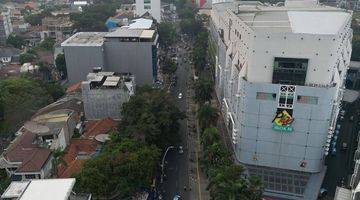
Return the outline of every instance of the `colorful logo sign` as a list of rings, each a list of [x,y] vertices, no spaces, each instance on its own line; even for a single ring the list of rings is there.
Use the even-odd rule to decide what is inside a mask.
[[[273,122],[273,130],[278,131],[288,132],[292,132],[293,131],[293,127],[291,125],[294,120],[294,119],[286,110],[282,110],[277,112],[272,122]]]

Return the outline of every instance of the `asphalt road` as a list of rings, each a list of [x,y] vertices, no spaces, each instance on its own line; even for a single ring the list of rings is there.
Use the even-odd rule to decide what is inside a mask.
[[[164,193],[164,199],[168,200],[172,200],[175,195],[178,194],[182,197],[183,200],[189,200],[189,188],[188,153],[187,141],[188,137],[187,135],[188,131],[187,128],[186,119],[180,121],[180,126],[179,133],[181,137],[181,141],[180,144],[176,145],[176,148],[169,151],[166,157],[165,172],[165,177],[163,185]],[[184,54],[187,51],[179,47],[179,52],[177,52],[178,62],[178,68],[176,72],[177,77],[177,84],[171,91],[173,95],[180,110],[185,113],[187,108],[186,96],[187,84],[187,80],[190,74],[190,67],[188,62],[184,63]],[[184,150],[184,154],[179,154],[178,147],[179,145],[183,146]],[[177,98],[179,93],[182,93],[182,99]],[[188,190],[183,190],[185,186]]]
[[[348,105],[345,108],[345,117],[343,121],[339,123],[341,125],[339,138],[338,139],[336,145],[337,152],[336,155],[330,155],[326,158],[327,170],[323,183],[322,187],[328,190],[328,196],[333,197],[335,193],[336,187],[342,185],[347,186],[350,180],[350,176],[353,172],[354,163],[353,159],[355,148],[357,145],[356,136],[357,138],[357,131],[359,128],[356,123],[360,121],[359,117],[356,112],[360,107],[359,101]],[[341,147],[343,142],[347,143],[349,148],[345,151],[341,151]],[[352,115],[354,118],[353,120],[349,120]]]

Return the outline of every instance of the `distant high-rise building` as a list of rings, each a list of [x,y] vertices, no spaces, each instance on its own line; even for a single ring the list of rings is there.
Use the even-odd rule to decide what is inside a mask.
[[[161,21],[161,1],[159,0],[136,0],[136,15],[141,16],[147,13],[149,13],[159,24]]]
[[[256,175],[262,178],[265,188],[265,195],[287,199],[304,199],[309,200],[316,199],[326,170],[324,163],[325,159],[329,152],[331,140],[336,124],[344,89],[344,83],[350,60],[352,35],[351,24],[352,12],[341,9],[319,5],[314,1],[287,1],[273,6],[251,1],[227,2],[221,2],[212,4],[212,10],[210,26],[212,40],[216,47],[215,86],[218,99],[221,103],[225,121],[232,138],[236,157],[238,162],[245,165],[251,175]]]
[[[13,31],[13,29],[10,16],[10,10],[8,10],[0,13],[0,45],[5,45],[8,37]]]

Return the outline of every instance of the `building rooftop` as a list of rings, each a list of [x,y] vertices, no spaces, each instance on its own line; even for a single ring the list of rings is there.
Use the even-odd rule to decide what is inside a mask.
[[[2,199],[7,198],[16,198],[20,197],[23,192],[24,192],[28,185],[29,185],[30,181],[21,181],[23,182],[17,181],[13,181],[15,182],[11,182],[11,183],[6,190],[1,196]]]
[[[104,36],[108,34],[107,32],[78,32],[66,40],[60,45],[64,47],[69,46],[102,46],[102,45],[104,41]]]
[[[116,30],[105,35],[105,38],[142,38],[147,39],[152,38],[155,32],[155,30],[150,30],[136,29],[132,29],[124,27],[123,27],[116,29]]]
[[[154,20],[150,19],[138,18],[140,19],[136,19],[132,20],[128,27],[130,28],[128,29],[150,29],[152,27],[153,21]]]
[[[110,131],[118,129],[117,128],[118,123],[114,120],[110,118],[106,118],[106,119],[90,121],[87,123],[86,123],[83,135],[88,138],[93,138],[101,134],[106,134]]]
[[[72,175],[80,172],[86,162],[91,156],[95,154],[98,148],[98,142],[94,140],[90,139],[72,139],[72,140],[63,159],[65,161],[66,165],[60,164],[58,167],[58,176],[61,178],[68,178],[72,176]]]
[[[259,2],[250,2],[222,3],[215,4],[214,6],[218,11],[223,12],[228,9],[232,10],[244,23],[254,30],[277,32],[287,32],[307,34],[313,34],[334,35],[351,19],[351,12],[342,9],[320,5],[309,5],[300,1],[296,1],[296,7],[291,4],[287,6],[266,5]]]
[[[87,76],[87,81],[83,81],[81,85],[90,85],[90,89],[97,89],[104,88],[111,89],[124,88],[124,86],[129,90],[132,95],[134,88],[128,87],[130,85],[134,86],[135,82],[135,78],[133,75],[127,74],[117,74],[113,72],[98,72],[96,73],[89,73]]]
[[[67,200],[70,196],[75,183],[75,178],[70,178],[68,179],[45,179],[35,180],[20,182],[15,182],[17,181],[12,182],[0,198],[15,198],[21,200],[50,200],[48,199],[55,200]]]
[[[23,127],[21,130],[22,134],[15,139],[14,143],[9,146],[7,150],[2,154],[8,161],[13,162],[21,162],[21,164],[17,170],[17,172],[36,172],[40,171],[50,156],[51,154],[51,150],[44,148],[39,147],[35,142],[36,134],[31,132]]]

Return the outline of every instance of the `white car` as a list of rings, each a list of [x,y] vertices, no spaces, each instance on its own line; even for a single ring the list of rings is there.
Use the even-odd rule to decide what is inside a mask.
[[[182,99],[182,93],[179,93],[178,96],[179,99]]]
[[[179,151],[178,149],[179,154],[183,154],[184,153],[183,146],[179,146]]]

